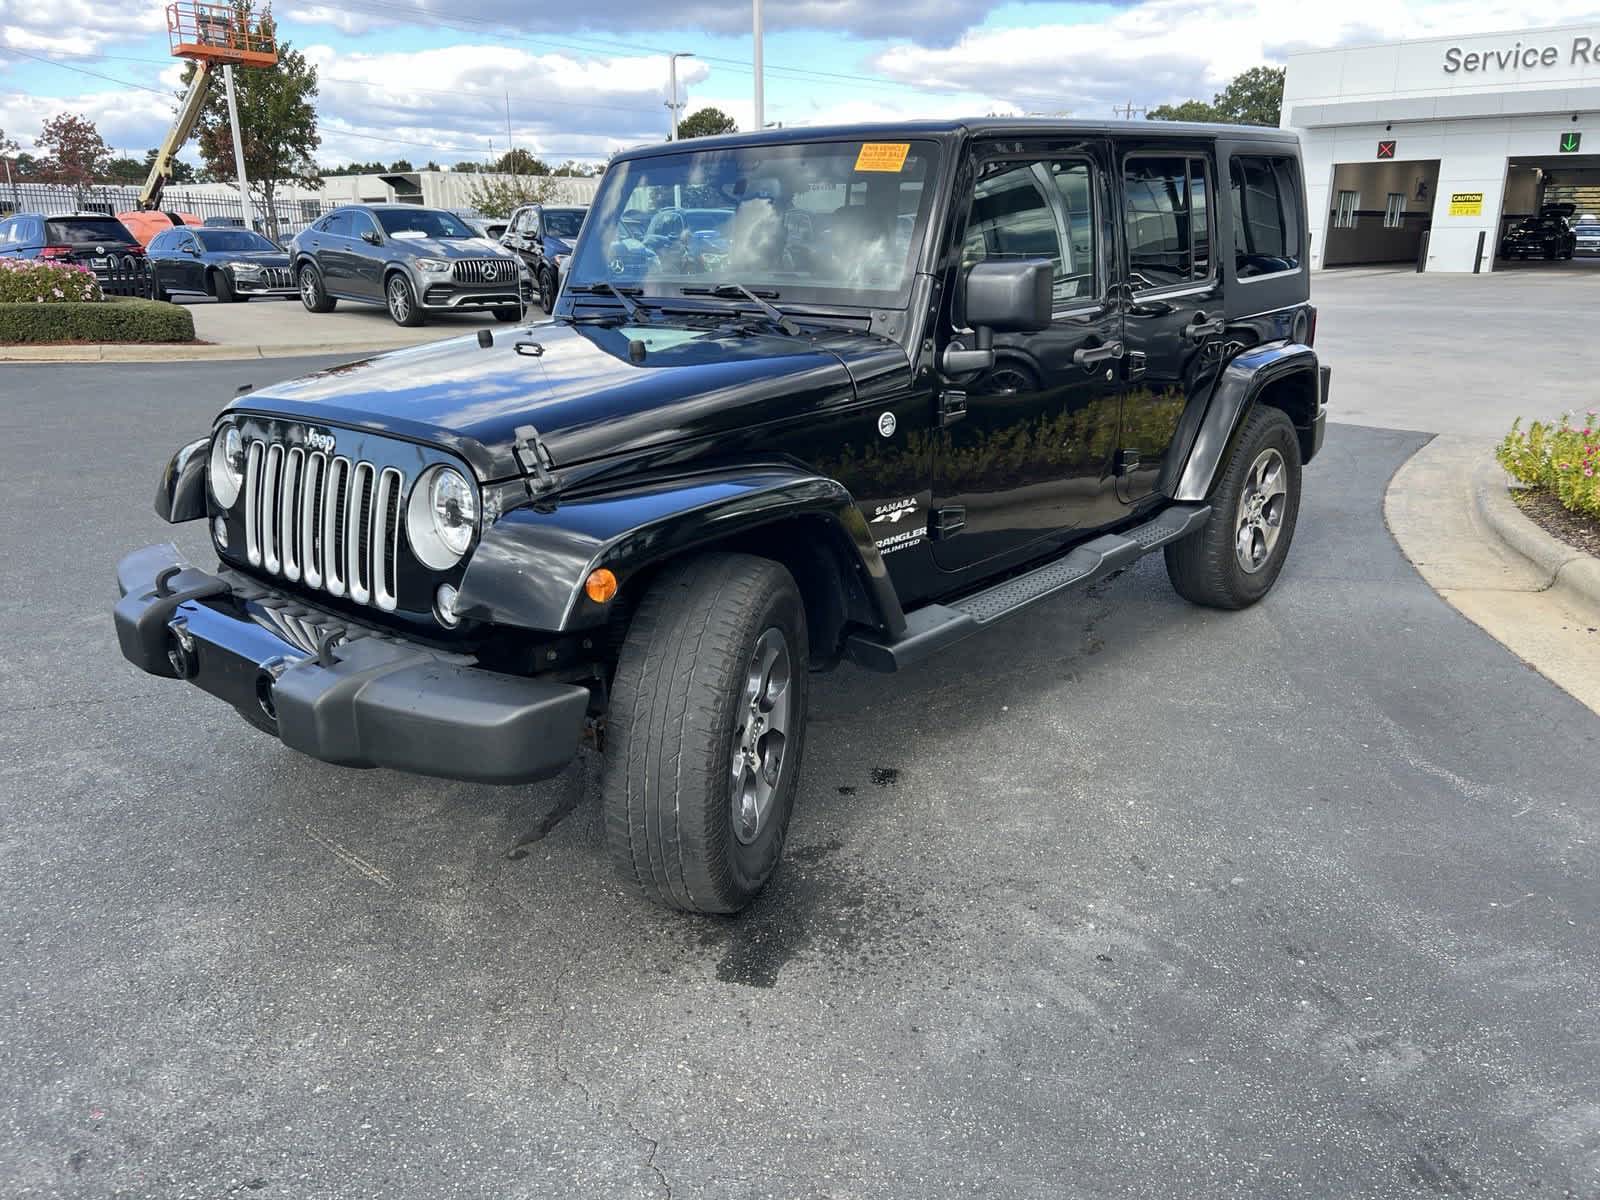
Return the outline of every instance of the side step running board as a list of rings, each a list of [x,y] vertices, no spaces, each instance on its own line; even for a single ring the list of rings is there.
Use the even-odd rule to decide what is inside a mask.
[[[904,668],[1046,598],[1099,581],[1150,552],[1195,532],[1211,515],[1210,505],[1172,505],[1147,523],[1119,533],[1103,535],[1073,548],[1062,557],[961,599],[927,605],[909,612],[904,635],[890,641],[877,632],[859,632],[847,638],[846,653],[855,663],[867,669],[890,672]]]

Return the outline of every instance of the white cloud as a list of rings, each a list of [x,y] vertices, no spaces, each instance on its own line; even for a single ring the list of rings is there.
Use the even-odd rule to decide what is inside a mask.
[[[0,45],[47,54],[58,49],[70,49],[76,52],[99,49],[108,44],[165,31],[165,7],[161,0],[126,0],[120,4],[99,4],[84,0],[56,0],[42,4],[34,0],[0,0]]]
[[[1099,21],[967,32],[951,47],[933,48],[905,43],[875,57],[872,68],[891,78],[921,88],[995,91],[1028,110],[1065,111],[1086,117],[1110,116],[1111,105],[1128,101],[1148,105],[1194,98],[1207,99],[1240,71],[1265,63],[1279,63],[1293,50],[1444,34],[1461,34],[1547,25],[1595,15],[1594,0],[1547,0],[1540,4],[1471,0],[1407,6],[1388,0],[1347,0],[1335,5],[1295,5],[1292,10],[1280,0],[1144,0]]]

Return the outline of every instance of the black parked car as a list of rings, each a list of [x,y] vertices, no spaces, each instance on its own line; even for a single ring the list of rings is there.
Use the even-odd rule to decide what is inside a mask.
[[[588,211],[585,206],[527,205],[515,210],[501,242],[520,256],[533,273],[542,307],[548,312],[552,311],[559,293],[561,277]]]
[[[223,302],[243,301],[261,295],[292,296],[298,294],[286,252],[261,235],[242,229],[185,226],[166,230],[152,239],[147,252],[153,270],[156,298],[165,300],[175,293],[210,295]]]
[[[490,310],[498,321],[517,321],[533,296],[532,277],[516,257],[479,235],[460,218],[447,211],[404,204],[345,206],[323,217],[293,238],[289,250],[297,286],[306,309],[320,313],[331,312],[339,300],[385,305],[398,325],[421,325],[430,312]]]
[[[88,266],[101,275],[117,265],[126,270],[141,266],[145,257],[145,249],[130,230],[116,217],[99,213],[81,212],[72,214],[18,213],[0,222],[0,256],[47,260]]]
[[[1576,248],[1577,236],[1568,221],[1575,210],[1573,205],[1546,205],[1538,216],[1524,219],[1507,232],[1500,242],[1499,257],[1523,259],[1536,256],[1549,260],[1573,258]]]
[[[639,148],[612,161],[582,232],[552,319],[498,340],[489,331],[376,357],[232,398],[207,434],[177,451],[157,486],[156,512],[170,522],[203,521],[221,565],[201,570],[162,543],[122,560],[115,620],[122,653],[148,673],[193,681],[293,748],[328,762],[510,785],[559,773],[586,739],[602,748],[606,834],[621,877],[661,904],[698,911],[736,911],[768,882],[784,845],[806,734],[809,672],[844,661],[893,672],[1063,592],[1101,581],[1158,549],[1177,592],[1197,604],[1239,610],[1270,592],[1296,533],[1303,467],[1321,447],[1330,372],[1314,351],[1305,194],[1297,137],[1279,129],[994,119],[772,131]],[[628,204],[663,212],[681,195],[698,211],[730,209],[718,253],[643,248]]]

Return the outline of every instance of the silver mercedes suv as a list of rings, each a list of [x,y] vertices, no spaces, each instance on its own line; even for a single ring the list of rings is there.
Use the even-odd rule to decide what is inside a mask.
[[[307,310],[319,313],[331,312],[339,300],[385,305],[397,325],[420,326],[430,313],[489,309],[498,321],[518,321],[534,297],[532,276],[520,259],[493,242],[480,237],[463,220],[448,211],[403,204],[342,206],[315,222],[291,240],[290,255],[296,286]]]

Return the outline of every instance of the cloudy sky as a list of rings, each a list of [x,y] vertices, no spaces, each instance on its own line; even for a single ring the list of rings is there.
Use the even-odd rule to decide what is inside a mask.
[[[1210,95],[1233,75],[1256,64],[1281,62],[1294,49],[1531,27],[1600,18],[1600,1],[1343,0],[1338,4],[1253,0],[1131,0],[1121,3],[1063,3],[1052,0],[767,0],[766,119],[788,125],[890,118],[1028,112],[1109,118],[1114,105],[1144,106]],[[679,64],[688,110],[715,104],[750,127],[752,80],[749,5],[735,0],[330,0],[277,0],[281,38],[306,52],[321,71],[322,162],[483,158],[506,149],[508,96],[514,141],[548,159],[602,159],[617,148],[663,137],[668,53],[685,50],[698,56]],[[0,0],[0,129],[27,148],[43,120],[61,111],[88,115],[114,147],[137,157],[158,142],[172,115],[178,70],[168,51],[160,1]]]

